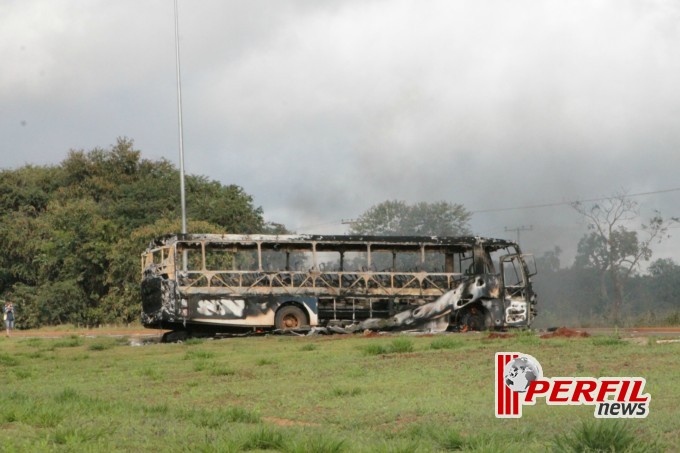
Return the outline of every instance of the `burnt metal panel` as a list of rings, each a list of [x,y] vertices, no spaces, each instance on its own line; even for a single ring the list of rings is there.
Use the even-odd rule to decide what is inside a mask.
[[[486,249],[495,250],[512,246],[517,246],[516,242],[502,239],[494,239],[471,236],[452,237],[448,236],[382,236],[360,235],[322,235],[300,234],[291,235],[237,234],[170,234],[154,239],[149,247],[153,248],[178,242],[200,242],[204,241],[218,243],[251,243],[264,242],[274,244],[303,244],[314,242],[321,244],[326,243],[343,244],[349,247],[353,245],[363,249],[368,244],[373,244],[377,246],[388,245],[399,248],[405,248],[412,247],[417,248],[423,245],[436,246],[458,246],[464,248],[469,248],[482,243]]]
[[[487,273],[488,252],[513,247],[520,253],[517,244],[511,241],[476,237],[327,235],[305,235],[171,234],[154,239],[146,252],[163,250],[168,259],[155,263],[147,257],[143,262],[145,266],[142,284],[142,322],[148,326],[184,324],[188,322],[253,325],[271,325],[274,313],[283,303],[297,303],[316,318],[318,298],[365,300],[386,301],[390,307],[403,303],[408,308],[397,315],[397,320],[386,318],[376,324],[391,328],[436,320],[437,329],[443,325],[442,316],[455,311],[463,311],[479,300],[496,325],[525,325],[530,321],[534,306],[528,312],[529,301],[508,299],[502,290],[504,285],[499,275]],[[205,270],[205,256],[201,270],[180,271],[173,261],[179,257],[182,246],[201,248],[209,246],[242,249],[340,251],[392,250],[424,253],[424,248],[447,252],[474,251],[475,275],[449,272],[401,271],[325,271],[315,267],[306,271],[263,271],[260,264],[258,270]],[[528,281],[523,296],[531,296],[531,305],[536,303]],[[446,261],[447,270],[453,268],[453,262]],[[398,321],[403,318],[417,321]],[[382,313],[393,314],[391,309]]]

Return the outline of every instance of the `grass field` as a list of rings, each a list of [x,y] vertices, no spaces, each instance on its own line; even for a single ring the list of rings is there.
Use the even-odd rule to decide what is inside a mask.
[[[653,338],[635,344],[612,337],[540,339],[531,333],[521,333],[510,338],[491,339],[485,334],[453,334],[429,337],[392,336],[372,338],[357,336],[310,337],[261,337],[214,340],[191,340],[182,344],[152,344],[135,347],[125,338],[85,338],[73,335],[57,339],[35,338],[0,338],[0,451],[202,451],[366,452],[458,451],[582,451],[589,439],[612,435],[611,443],[636,451],[680,451],[680,343],[657,344]],[[645,419],[595,421],[592,406],[547,407],[541,399],[536,406],[524,407],[522,419],[495,419],[494,414],[494,353],[500,351],[517,351],[533,355],[541,362],[545,376],[643,376],[652,397],[649,416]]]

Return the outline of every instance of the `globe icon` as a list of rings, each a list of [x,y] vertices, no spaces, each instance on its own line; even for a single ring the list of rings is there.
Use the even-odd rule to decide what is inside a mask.
[[[540,366],[536,360],[528,356],[520,356],[507,363],[504,368],[504,380],[506,385],[513,391],[521,393],[526,392],[531,382],[540,378],[542,373],[541,372]]]

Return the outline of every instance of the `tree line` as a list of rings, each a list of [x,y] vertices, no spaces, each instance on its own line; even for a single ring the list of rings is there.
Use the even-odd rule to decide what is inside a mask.
[[[652,260],[652,245],[659,245],[670,237],[669,229],[679,222],[679,218],[664,218],[658,211],[646,221],[641,218],[639,204],[623,191],[597,202],[587,204],[576,202],[571,206],[587,223],[588,231],[578,242],[575,259],[572,265],[564,268],[560,266],[560,247],[547,252],[538,260],[543,272],[536,285],[543,294],[546,316],[541,320],[541,324],[563,325],[567,323],[578,325],[607,325],[680,324],[680,267],[669,258]],[[642,270],[648,262],[646,273]]]
[[[680,266],[671,259],[665,258],[653,260],[648,267],[647,272],[636,272],[629,276],[619,288],[621,299],[615,305],[611,295],[614,291],[614,282],[591,265],[586,264],[577,259],[571,266],[561,267],[556,265],[554,250],[545,254],[537,259],[539,274],[534,277],[534,285],[539,297],[539,314],[536,325],[541,327],[556,326],[605,326],[680,325]]]
[[[145,160],[129,139],[121,138],[108,149],[97,148],[90,151],[71,151],[65,160],[54,166],[26,166],[13,170],[0,170],[0,300],[12,300],[17,308],[17,328],[62,324],[87,326],[138,321],[140,312],[140,256],[153,237],[181,230],[180,215],[179,171],[169,160]],[[656,215],[637,230],[629,229],[628,222],[639,217],[637,204],[621,193],[598,204],[584,205],[576,203],[572,206],[588,222],[589,230],[578,244],[576,259],[571,266],[562,266],[558,247],[537,258],[539,274],[533,280],[540,299],[538,325],[621,324],[625,322],[680,323],[680,266],[670,259],[652,260],[651,245],[667,239],[669,225],[678,221]],[[284,225],[264,222],[262,210],[241,187],[212,181],[203,176],[186,175],[188,232],[215,233],[288,233]],[[397,200],[378,203],[359,216],[350,226],[351,234],[456,236],[472,234],[469,225],[471,214],[463,205],[442,201],[410,204]],[[651,263],[643,273],[641,263]]]
[[[13,170],[0,170],[0,299],[17,301],[17,328],[27,328],[66,323],[84,326],[93,326],[110,323],[129,323],[139,319],[140,307],[139,290],[141,253],[154,236],[181,230],[180,215],[179,170],[167,160],[144,160],[130,139],[121,138],[109,149],[96,148],[90,151],[72,151],[58,166],[26,166]],[[189,231],[244,233],[284,231],[283,226],[265,223],[262,210],[240,186],[225,185],[202,176],[186,175],[187,214]]]

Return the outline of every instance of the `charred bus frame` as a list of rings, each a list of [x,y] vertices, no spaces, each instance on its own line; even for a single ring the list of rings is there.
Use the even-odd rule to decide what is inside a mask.
[[[449,314],[449,324],[454,328],[485,329],[529,326],[534,318],[536,299],[530,279],[535,273],[532,255],[523,255],[515,242],[477,237],[417,237],[290,235],[187,234],[165,236],[154,240],[142,255],[142,323],[147,327],[189,332],[276,329],[295,329],[309,326],[346,325],[370,318],[388,318],[406,309],[411,309],[433,301],[467,281],[463,301]]]

